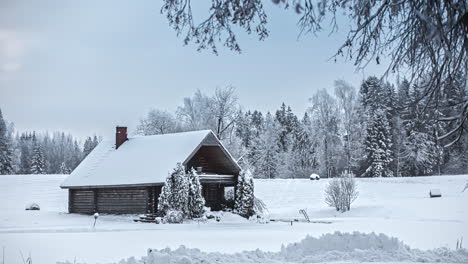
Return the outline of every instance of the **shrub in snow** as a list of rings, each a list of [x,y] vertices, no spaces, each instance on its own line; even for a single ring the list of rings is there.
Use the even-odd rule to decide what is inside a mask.
[[[25,210],[40,210],[40,206],[39,205],[35,203],[32,203],[28,205],[25,207]]]
[[[183,220],[184,216],[183,212],[176,210],[170,210],[166,212],[165,218],[164,218],[167,223],[183,223]]]
[[[188,191],[188,213],[190,218],[198,218],[203,216],[204,212],[205,199],[202,194],[202,187],[200,183],[198,175],[192,167],[188,175],[188,182],[189,186]]]
[[[159,197],[158,210],[164,214],[166,214],[170,210],[180,211],[184,216],[182,217],[195,218],[203,216],[205,201],[202,194],[202,187],[199,181],[199,177],[193,169],[187,174],[182,164],[179,162],[174,170],[167,178]]]
[[[353,174],[344,172],[339,176],[341,177],[331,179],[325,190],[325,201],[330,207],[335,207],[337,211],[345,212],[350,210],[352,204],[358,196],[357,186]]]
[[[189,189],[188,178],[185,172],[185,170],[181,163],[178,163],[174,170],[166,179],[165,185],[162,188],[161,193],[159,197],[158,210],[166,215],[169,210],[173,210],[180,211],[184,216],[188,214],[188,197]]]
[[[265,203],[261,200],[260,199],[255,197],[254,200],[254,210],[257,220],[257,222],[264,223],[268,223],[269,221],[269,213]]]
[[[247,218],[254,215],[254,186],[253,179],[249,170],[242,170],[238,178],[238,182],[237,186],[235,202],[234,207],[234,211],[235,213]]]

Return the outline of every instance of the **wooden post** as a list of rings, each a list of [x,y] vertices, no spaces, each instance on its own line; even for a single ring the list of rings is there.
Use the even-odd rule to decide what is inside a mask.
[[[98,195],[98,189],[93,189],[93,207],[94,213],[99,212],[97,211],[98,209],[97,205]]]
[[[71,189],[69,189],[68,196],[68,212],[71,213],[73,212],[73,196],[72,194],[73,190]]]

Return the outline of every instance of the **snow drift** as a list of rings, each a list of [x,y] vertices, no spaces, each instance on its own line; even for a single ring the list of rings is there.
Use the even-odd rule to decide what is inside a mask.
[[[372,233],[368,234],[356,232],[352,233],[344,233],[336,232],[332,234],[325,234],[318,238],[308,236],[300,242],[283,246],[279,252],[266,252],[258,249],[254,251],[244,251],[239,253],[227,254],[215,252],[209,253],[196,249],[190,249],[182,246],[175,250],[167,249],[158,250],[148,249],[148,255],[137,263],[133,257],[118,263],[123,264],[145,263],[150,264],[189,264],[202,263],[206,264],[217,263],[282,263],[286,262],[293,263],[309,263],[342,261],[371,262],[411,262],[468,263],[468,251],[464,249],[456,251],[444,248],[427,251],[412,249],[396,238],[389,237],[383,234]]]

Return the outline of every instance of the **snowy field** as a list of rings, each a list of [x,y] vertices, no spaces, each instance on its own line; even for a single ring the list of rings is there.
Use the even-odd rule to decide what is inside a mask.
[[[65,177],[61,175],[0,176],[0,247],[5,247],[5,263],[22,263],[20,252],[27,257],[30,253],[34,263],[54,263],[67,261],[81,263],[111,263],[133,256],[137,259],[147,255],[147,248],[155,249],[147,259],[155,258],[157,263],[164,263],[164,257],[185,254],[194,259],[213,259],[220,263],[251,263],[269,257],[279,263],[335,261],[341,246],[337,241],[351,241],[359,250],[346,249],[350,253],[345,255],[355,261],[388,261],[399,262],[392,250],[401,243],[385,236],[363,235],[329,235],[318,239],[321,235],[338,231],[342,232],[383,233],[390,237],[395,237],[412,248],[423,250],[445,247],[454,249],[458,238],[464,237],[468,246],[468,191],[461,193],[468,179],[468,175],[431,177],[375,179],[358,179],[359,196],[349,213],[342,214],[325,205],[323,193],[327,180],[314,181],[304,180],[255,180],[256,195],[267,204],[272,219],[280,219],[284,221],[265,224],[251,222],[227,213],[219,223],[214,221],[205,223],[187,222],[181,225],[159,225],[132,222],[133,216],[100,216],[96,229],[92,229],[93,220],[91,216],[67,214],[67,191],[58,187]],[[413,261],[441,261],[432,257],[431,252],[403,251],[411,257],[400,259],[404,262]],[[302,218],[299,209],[305,209],[314,223],[290,222],[285,221]],[[441,188],[442,198],[429,199],[427,194],[431,188]],[[304,245],[318,249],[305,258],[295,260],[294,255],[299,256],[305,252]],[[25,205],[32,202],[39,203],[41,211],[24,211]],[[188,248],[197,248],[207,253],[185,249],[170,251],[163,249],[167,247],[175,249],[184,244]],[[285,245],[303,240],[308,235],[313,236],[301,243],[281,249]],[[252,251],[237,258],[235,253],[244,250]],[[373,253],[381,256],[387,254],[389,258],[373,258]],[[316,245],[328,245],[324,249]],[[266,250],[281,253],[265,253]],[[377,249],[370,246],[377,244]]]

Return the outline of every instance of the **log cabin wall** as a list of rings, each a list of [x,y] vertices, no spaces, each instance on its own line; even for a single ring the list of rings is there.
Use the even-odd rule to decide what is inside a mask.
[[[145,188],[119,188],[115,189],[97,189],[97,212],[101,213],[122,214],[134,214],[145,213],[147,212],[148,196],[148,190]]]
[[[69,192],[69,211],[70,213],[74,213],[91,214],[95,212],[94,207],[94,191],[91,189],[80,190],[70,189]]]
[[[69,189],[69,213],[93,214],[95,212],[113,214],[129,214],[152,213],[157,211],[158,198],[161,191],[161,186],[144,186],[146,187],[120,188],[107,188],[73,189]]]

